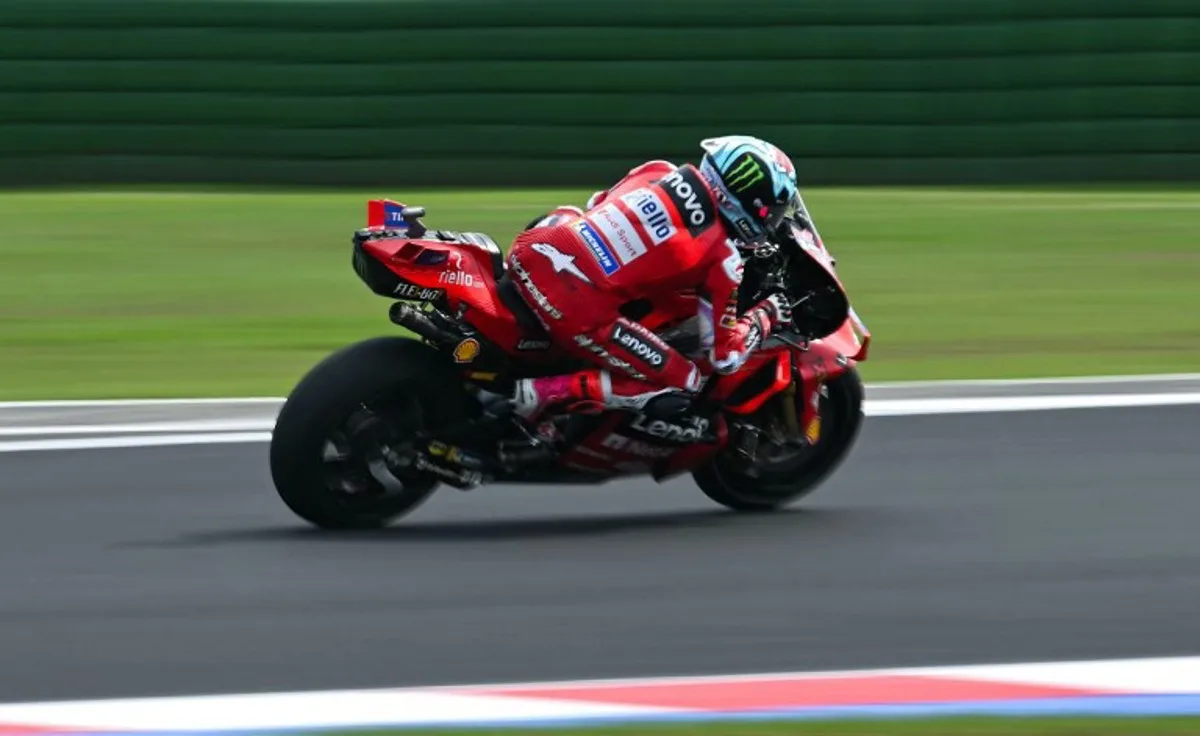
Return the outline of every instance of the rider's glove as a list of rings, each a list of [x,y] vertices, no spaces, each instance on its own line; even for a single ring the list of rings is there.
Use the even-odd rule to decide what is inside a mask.
[[[779,293],[775,293],[763,300],[760,305],[768,311],[772,323],[773,331],[791,324],[793,317],[790,303],[786,295]]]

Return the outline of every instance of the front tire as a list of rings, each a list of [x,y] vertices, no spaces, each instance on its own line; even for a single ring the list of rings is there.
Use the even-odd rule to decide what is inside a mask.
[[[403,438],[465,417],[467,397],[447,360],[427,345],[405,337],[380,337],[353,344],[332,354],[312,368],[295,387],[278,415],[270,446],[270,470],[276,491],[291,511],[314,526],[326,529],[364,529],[384,527],[418,507],[437,489],[437,479],[413,474],[399,477],[353,440],[352,422],[383,420],[390,438]]]
[[[784,468],[765,470],[760,477],[752,477],[738,470],[725,453],[718,454],[710,462],[693,472],[693,477],[705,495],[715,502],[737,511],[772,511],[800,500],[815,490],[840,466],[856,442],[862,425],[864,389],[860,375],[854,367],[826,383],[828,394],[821,399],[822,433],[816,445],[806,450],[798,462],[788,462]]]

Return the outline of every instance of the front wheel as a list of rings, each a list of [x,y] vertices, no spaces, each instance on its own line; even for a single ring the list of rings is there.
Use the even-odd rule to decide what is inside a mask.
[[[738,511],[770,511],[792,503],[810,494],[838,468],[854,445],[862,425],[864,389],[860,376],[854,367],[826,383],[826,393],[821,399],[821,435],[816,444],[800,451],[796,456],[781,460],[774,460],[758,468],[759,474],[753,477],[738,468],[725,453],[718,454],[707,464],[693,472],[693,477],[706,496],[720,504]]]
[[[297,384],[278,415],[270,446],[270,470],[278,495],[296,515],[318,527],[329,529],[358,529],[383,527],[415,509],[433,493],[439,482],[425,475],[393,473],[377,451],[380,441],[403,442],[420,432],[462,418],[467,410],[466,395],[443,357],[422,343],[403,337],[380,337],[353,344],[323,359]]]

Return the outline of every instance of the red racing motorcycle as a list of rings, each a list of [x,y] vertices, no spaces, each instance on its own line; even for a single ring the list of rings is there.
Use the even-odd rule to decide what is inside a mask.
[[[513,415],[507,396],[518,378],[563,374],[587,367],[551,342],[539,321],[519,296],[500,248],[487,234],[428,229],[422,221],[426,210],[387,200],[368,202],[368,225],[353,234],[352,262],[355,273],[373,293],[392,299],[390,320],[413,334],[371,338],[343,348],[313,367],[293,389],[277,417],[270,448],[270,472],[279,495],[293,512],[318,528],[382,528],[413,510],[443,484],[467,491],[488,484],[601,484],[620,477],[643,476],[660,482],[687,472],[714,502],[739,511],[774,510],[807,495],[839,466],[856,441],[862,420],[863,385],[855,365],[866,358],[871,335],[857,316],[806,208],[781,228],[769,245],[747,258],[740,294],[740,312],[772,293],[784,292],[793,302],[794,325],[766,339],[736,374],[712,376],[683,414],[625,410],[563,414],[532,428]],[[687,355],[701,357],[711,330],[698,316],[698,295],[672,294],[655,301],[631,301],[621,310]]]

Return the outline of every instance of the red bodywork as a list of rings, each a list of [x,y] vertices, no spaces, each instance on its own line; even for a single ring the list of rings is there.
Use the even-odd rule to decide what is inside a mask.
[[[488,238],[475,233],[450,233],[450,241],[434,237],[410,237],[400,233],[395,236],[369,240],[363,244],[364,250],[412,286],[443,291],[451,314],[465,313],[464,318],[483,338],[527,363],[562,361],[570,356],[552,345],[549,349],[529,352],[518,351],[521,341],[546,341],[547,335],[539,329],[525,329],[500,298],[496,275],[500,249]],[[711,398],[721,400],[729,414],[751,414],[799,377],[797,396],[802,400],[801,425],[812,442],[819,430],[818,402],[822,383],[867,357],[871,334],[850,307],[847,319],[835,333],[800,347],[772,340],[755,352],[736,374],[710,378]],[[690,470],[722,447],[726,439],[725,424],[719,415],[715,428],[719,443],[675,444],[655,442],[653,436],[623,433],[634,420],[627,412],[612,412],[587,438],[561,458],[563,466],[609,476],[650,472],[664,476]],[[668,294],[656,301],[650,313],[638,320],[652,330],[670,326],[697,315],[697,297],[686,294]],[[834,261],[818,237],[800,240],[804,251],[827,272],[840,289],[844,289],[834,269]],[[727,401],[748,379],[773,362],[774,381],[735,402]],[[383,230],[383,202],[398,208],[398,203],[377,200],[370,203],[368,230]],[[469,359],[462,361],[465,380],[474,374]],[[398,294],[397,298],[425,299],[429,293]]]

